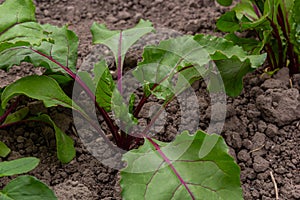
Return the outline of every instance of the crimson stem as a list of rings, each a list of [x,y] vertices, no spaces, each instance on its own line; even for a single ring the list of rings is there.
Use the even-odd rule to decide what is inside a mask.
[[[193,200],[195,200],[196,199],[194,195],[190,189],[187,184],[183,179],[170,160],[162,151],[159,145],[153,140],[149,137],[146,137],[147,140],[152,144],[163,159],[170,167],[177,177],[182,185],[184,186],[189,194]]]
[[[20,99],[19,100],[19,96],[16,101],[8,108],[2,116],[0,116],[0,125],[4,120],[5,122],[5,120],[10,113],[16,108],[18,104]]]
[[[121,56],[122,52],[122,30],[120,33],[119,39],[118,50],[117,63],[118,61],[117,66],[117,78],[118,84],[117,82],[118,88],[118,89],[121,95],[122,95],[122,73],[123,69],[121,68],[123,68],[122,61],[122,54]]]
[[[121,143],[120,142],[120,139],[118,133],[118,127],[115,126],[112,120],[106,111],[101,107],[99,105],[96,101],[96,98],[94,94],[90,89],[84,82],[81,78],[71,71],[70,69],[54,59],[52,57],[45,54],[32,48],[30,48],[31,50],[40,55],[46,58],[59,66],[68,73],[68,75],[74,79],[85,91],[94,103],[95,103],[96,107],[103,117],[108,126],[111,131],[114,138],[117,144]]]

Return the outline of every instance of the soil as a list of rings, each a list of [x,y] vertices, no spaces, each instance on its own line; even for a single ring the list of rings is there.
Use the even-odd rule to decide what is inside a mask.
[[[245,200],[257,199],[270,200],[275,198],[275,192],[273,178],[277,184],[279,199],[291,200],[300,198],[299,148],[300,136],[300,74],[296,75],[290,80],[287,69],[282,69],[272,78],[262,74],[259,70],[246,76],[244,80],[244,90],[237,98],[227,98],[227,112],[226,119],[222,134],[230,148],[230,152],[241,168],[241,181]],[[143,0],[110,0],[106,1],[94,0],[83,1],[49,0],[36,1],[38,22],[56,25],[69,24],[69,28],[76,32],[80,39],[78,67],[94,52],[100,50],[92,46],[89,29],[93,22],[105,23],[109,28],[118,29],[125,29],[133,26],[141,18],[151,20],[155,27],[172,29],[176,32],[189,34],[206,33],[217,35],[222,35],[215,31],[215,19],[227,9],[209,0],[164,0],[155,0],[151,1]],[[35,114],[40,112],[49,114],[60,127],[75,140],[76,152],[76,158],[68,164],[62,164],[57,160],[55,148],[55,139],[53,129],[42,124],[38,125],[34,123],[15,126],[0,131],[0,140],[6,143],[12,150],[11,154],[0,162],[26,156],[35,156],[41,159],[40,165],[30,173],[40,179],[54,189],[59,199],[64,200],[89,199],[120,199],[120,188],[118,184],[118,171],[105,166],[93,156],[90,153],[77,136],[74,128],[71,111],[63,108],[56,108],[46,109],[38,102],[22,98],[20,104],[31,108],[31,114]],[[195,87],[200,107],[199,113],[200,119],[199,128],[206,129],[209,123],[211,110],[210,100],[204,83],[200,82]],[[162,125],[162,130],[167,136],[161,134],[157,136],[166,141],[172,140],[177,131],[178,125],[178,105],[175,101],[166,110],[168,117],[166,124]],[[1,87],[25,75],[42,72],[36,68],[14,67],[8,73],[0,71]],[[134,65],[139,58],[136,51],[132,51],[126,62],[131,62],[130,66]],[[0,187],[1,189],[11,178],[1,178]],[[149,102],[146,107],[150,110],[156,102]],[[142,118],[148,118],[145,110],[141,115]]]

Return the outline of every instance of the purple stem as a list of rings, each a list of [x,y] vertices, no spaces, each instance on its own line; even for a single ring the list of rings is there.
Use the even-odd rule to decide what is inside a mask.
[[[190,189],[187,184],[183,179],[172,163],[168,158],[162,151],[159,145],[152,140],[151,138],[147,137],[145,138],[152,144],[163,159],[170,167],[177,177],[181,183],[186,189],[193,200],[195,200],[196,199],[194,195]]]
[[[251,4],[253,5],[253,8],[255,12],[259,19],[261,16],[261,15],[260,11],[255,3]]]
[[[19,121],[6,124],[2,125],[0,125],[0,129],[2,129],[17,125],[22,124],[24,124],[30,122],[36,122],[43,123],[48,125],[52,125],[48,123],[43,121],[36,120],[32,120],[26,119],[28,120],[23,120]]]
[[[0,116],[0,124],[5,121],[5,120],[10,113],[16,108],[19,102],[19,98],[17,98],[17,99],[9,108],[9,110],[8,108],[2,116]]]
[[[147,101],[148,99],[151,95],[151,93],[149,96],[143,95],[143,96],[139,103],[134,111],[134,117],[138,117],[139,112],[140,112],[143,106]],[[176,64],[176,67],[166,76],[158,83],[154,84],[150,90],[152,91],[164,81],[168,78],[170,74],[174,71],[177,66]],[[194,66],[192,65],[188,65],[190,66],[187,66],[177,71],[176,74],[178,74],[180,72],[190,68]]]
[[[114,125],[112,120],[109,116],[107,112],[101,107],[99,105],[96,101],[96,98],[94,94],[87,85],[83,82],[81,78],[74,73],[67,67],[63,65],[54,59],[52,57],[45,54],[34,49],[30,48],[31,50],[40,55],[46,58],[52,62],[56,64],[66,71],[69,75],[70,76],[84,89],[89,96],[93,102],[95,102],[96,107],[99,111],[100,112],[111,131],[114,138],[117,144],[119,143],[119,141],[118,128]]]
[[[117,78],[118,84],[117,82],[118,88],[118,89],[121,95],[122,95],[123,91],[122,93],[122,73],[123,69],[122,58],[121,52],[122,54],[122,30],[120,33],[118,48],[117,63],[118,61],[117,66]]]
[[[284,58],[283,51],[283,46],[280,35],[279,31],[276,25],[273,20],[272,20],[268,18],[267,18],[270,23],[271,27],[273,28],[273,32],[274,36],[277,41],[278,45],[278,60],[279,58],[277,66],[274,67],[278,68],[282,68],[283,66],[283,56]],[[276,58],[275,59],[276,61]]]

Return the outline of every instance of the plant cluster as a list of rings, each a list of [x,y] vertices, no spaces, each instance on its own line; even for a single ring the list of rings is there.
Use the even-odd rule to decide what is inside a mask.
[[[233,42],[238,45],[242,46],[244,50],[249,52],[252,54],[260,54],[262,51],[267,53],[268,66],[267,71],[274,74],[279,68],[288,67],[291,75],[300,72],[300,19],[299,15],[300,9],[300,2],[293,0],[243,0],[235,6],[232,10],[224,14],[217,22],[218,29],[229,33],[225,38]],[[246,38],[240,37],[235,33],[248,31],[248,35],[253,34],[252,38]]]
[[[133,28],[125,30],[108,30],[104,24],[94,23],[91,28],[94,44],[106,45],[113,53],[117,69],[117,81],[113,79],[105,60],[101,60],[93,66],[92,74],[76,71],[78,38],[67,26],[58,27],[47,24],[39,24],[35,18],[35,8],[32,0],[7,0],[0,7],[0,69],[6,70],[13,66],[25,62],[47,69],[42,76],[35,75],[24,77],[1,89],[0,128],[6,128],[13,125],[30,121],[41,122],[52,126],[55,132],[58,159],[63,163],[68,163],[74,158],[76,153],[73,140],[56,125],[48,115],[42,114],[31,116],[27,107],[19,108],[19,96],[24,95],[43,102],[46,107],[62,106],[73,110],[81,115],[91,126],[95,128],[107,143],[129,151],[122,156],[127,165],[121,172],[122,198],[127,199],[237,199],[242,199],[242,192],[239,178],[240,168],[228,154],[228,149],[222,137],[215,134],[210,135],[200,130],[192,134],[186,131],[182,132],[170,143],[161,142],[149,136],[152,126],[167,105],[197,80],[204,78],[208,80],[208,90],[215,93],[224,89],[227,95],[238,96],[243,88],[242,79],[244,75],[262,65],[267,56],[274,69],[279,64],[289,66],[291,71],[300,66],[293,61],[291,56],[299,53],[296,45],[297,37],[291,37],[291,33],[299,30],[295,16],[285,17],[292,5],[277,1],[276,7],[270,6],[270,1],[242,2],[230,12],[221,17],[217,24],[219,29],[232,32],[225,38],[201,34],[193,36],[188,35],[163,41],[157,45],[145,46],[143,54],[143,59],[131,73],[141,85],[144,93],[138,102],[134,93],[130,94],[128,99],[122,98],[125,92],[123,65],[126,53],[131,46],[147,33],[154,31],[151,22],[142,20]],[[96,106],[97,111],[103,118],[113,136],[113,141],[108,140],[106,135],[94,122],[89,114],[76,102],[65,93],[61,86],[69,82],[76,82]],[[152,95],[164,102],[144,129],[139,132],[133,131],[138,122],[139,112]],[[261,41],[254,39],[237,39],[234,31],[256,30]],[[0,142],[0,156],[5,157],[10,151]],[[267,46],[273,44],[275,39],[277,49],[271,49]],[[0,195],[10,195],[13,191],[5,190]],[[232,1],[218,1],[224,5],[229,5]],[[131,149],[141,142],[144,144],[137,149]],[[289,28],[291,18],[296,25]],[[161,184],[161,180],[168,180],[168,184]],[[279,31],[279,27],[285,27],[285,31]],[[261,53],[264,48],[268,54]],[[112,112],[117,120],[111,117]]]

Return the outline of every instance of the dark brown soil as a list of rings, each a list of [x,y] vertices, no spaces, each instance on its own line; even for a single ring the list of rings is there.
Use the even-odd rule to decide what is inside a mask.
[[[275,189],[271,177],[272,172],[278,187],[279,199],[291,200],[300,198],[299,148],[300,136],[300,76],[296,75],[290,82],[287,70],[281,70],[277,77],[272,78],[264,76],[258,72],[249,75],[244,79],[245,88],[241,95],[236,98],[227,98],[227,116],[222,134],[230,148],[230,152],[235,158],[241,168],[241,179],[245,200],[260,199],[267,200],[275,199]],[[91,42],[90,26],[94,21],[107,24],[108,28],[119,29],[125,29],[134,25],[141,18],[151,20],[155,27],[163,27],[190,34],[200,33],[221,34],[214,31],[215,20],[225,9],[208,0],[164,0],[135,0],[131,1],[123,0],[111,0],[105,1],[97,0],[75,1],[57,0],[36,0],[38,22],[59,25],[69,24],[70,29],[76,32],[80,39],[78,67],[93,49]],[[73,128],[71,111],[62,108],[44,109],[39,102],[29,101],[25,98],[22,103],[31,107],[32,114],[40,112],[48,113],[58,124],[65,131],[75,140],[76,150],[76,158],[68,164],[64,165],[57,160],[55,153],[55,140],[53,130],[43,125],[29,124],[16,126],[0,131],[0,141],[5,142],[13,151],[6,160],[27,156],[35,156],[41,158],[41,164],[31,174],[42,180],[54,189],[58,197],[63,200],[80,199],[120,199],[120,189],[117,182],[118,178],[118,171],[104,166],[85,149]],[[205,85],[201,83],[196,92],[199,96],[200,112],[200,128],[205,129],[209,123],[210,115],[210,99],[205,91]],[[38,72],[31,68],[27,70],[17,67],[12,69],[10,73],[0,72],[1,83],[0,87],[22,76]],[[177,115],[175,111],[179,106],[175,103],[167,107],[167,113],[175,113],[163,127],[169,137],[164,140],[171,140],[176,130]],[[8,182],[10,178],[1,178],[0,189]],[[147,106],[151,107],[151,103]]]

